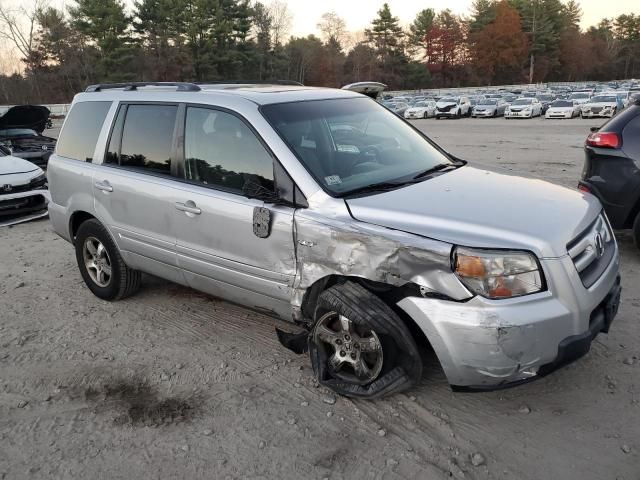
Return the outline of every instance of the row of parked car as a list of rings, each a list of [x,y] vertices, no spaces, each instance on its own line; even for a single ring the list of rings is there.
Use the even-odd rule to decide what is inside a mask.
[[[556,90],[540,92],[530,91],[515,93],[508,92],[467,95],[449,95],[429,97],[421,95],[388,97],[381,101],[386,107],[407,119],[446,118],[459,118],[463,117],[482,118],[503,117],[508,118],[531,118],[543,116],[548,119],[611,117],[629,105],[636,98],[640,98],[640,85],[626,90],[597,91],[593,89],[586,89],[568,92]]]

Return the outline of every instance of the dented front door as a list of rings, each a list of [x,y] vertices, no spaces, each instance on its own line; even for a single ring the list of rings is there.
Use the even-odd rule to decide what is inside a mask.
[[[176,207],[177,243],[178,263],[188,284],[195,289],[207,292],[213,295],[290,320],[291,316],[291,289],[295,272],[295,265],[292,230],[293,208],[265,206],[263,202],[231,193],[199,187],[192,187],[184,193],[183,203],[187,208]],[[257,235],[254,230],[254,211],[255,207],[266,208],[269,213],[268,236]]]

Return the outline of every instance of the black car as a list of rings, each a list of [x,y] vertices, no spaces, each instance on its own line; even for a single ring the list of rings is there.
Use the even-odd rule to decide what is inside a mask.
[[[579,188],[597,196],[601,201],[613,228],[617,230],[632,229],[636,244],[640,249],[640,100],[636,99],[634,103],[607,122],[600,129],[594,128],[587,139],[585,147],[586,159]]]
[[[41,134],[50,123],[49,119],[50,113],[49,109],[43,106],[25,105],[11,107],[0,119],[0,144],[10,149],[13,156],[25,159],[45,169],[49,158],[55,149],[56,139]]]

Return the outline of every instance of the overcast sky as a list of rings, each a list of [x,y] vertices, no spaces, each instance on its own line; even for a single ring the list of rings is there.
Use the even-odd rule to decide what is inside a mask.
[[[293,27],[291,33],[297,36],[305,35],[316,32],[316,25],[321,15],[325,12],[333,10],[345,19],[349,30],[356,31],[365,29],[374,17],[376,12],[386,0],[288,0],[287,2],[293,15]],[[387,0],[394,15],[400,18],[403,25],[408,25],[413,19],[417,12],[425,8],[433,8],[437,11],[445,8],[449,8],[458,14],[468,14],[472,0],[448,0],[444,1],[426,0]],[[595,24],[604,17],[614,17],[623,13],[633,13],[640,14],[640,0],[579,0],[583,13],[582,26],[587,27]],[[29,4],[34,0],[0,0],[1,4],[12,5]],[[52,0],[53,4],[60,6],[73,4],[73,0]],[[134,0],[123,0],[131,8]],[[268,4],[270,0],[261,0]]]
[[[374,17],[377,10],[384,4],[386,0],[322,0],[318,1],[300,0],[288,0],[289,7],[294,16],[292,34],[300,36],[315,32],[318,19],[324,12],[333,10],[346,20],[349,30],[355,31],[365,29]],[[586,28],[598,23],[603,17],[614,17],[624,13],[633,13],[640,14],[640,0],[578,0],[583,10],[582,27]],[[417,12],[425,8],[432,8],[437,11],[445,8],[449,8],[458,14],[468,14],[473,0],[449,0],[445,1],[413,0],[388,0],[392,13],[399,18],[404,25],[410,24]]]

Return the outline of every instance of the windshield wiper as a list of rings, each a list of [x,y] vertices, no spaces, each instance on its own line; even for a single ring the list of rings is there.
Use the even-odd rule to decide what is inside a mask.
[[[416,183],[415,180],[407,180],[409,181],[393,182],[382,182],[364,186],[342,193],[339,197],[345,197],[363,193],[380,192],[390,191],[409,184]]]
[[[420,179],[425,177],[431,174],[436,172],[441,171],[447,168],[456,168],[460,166],[452,163],[441,163],[419,173],[412,178],[415,180]]]

